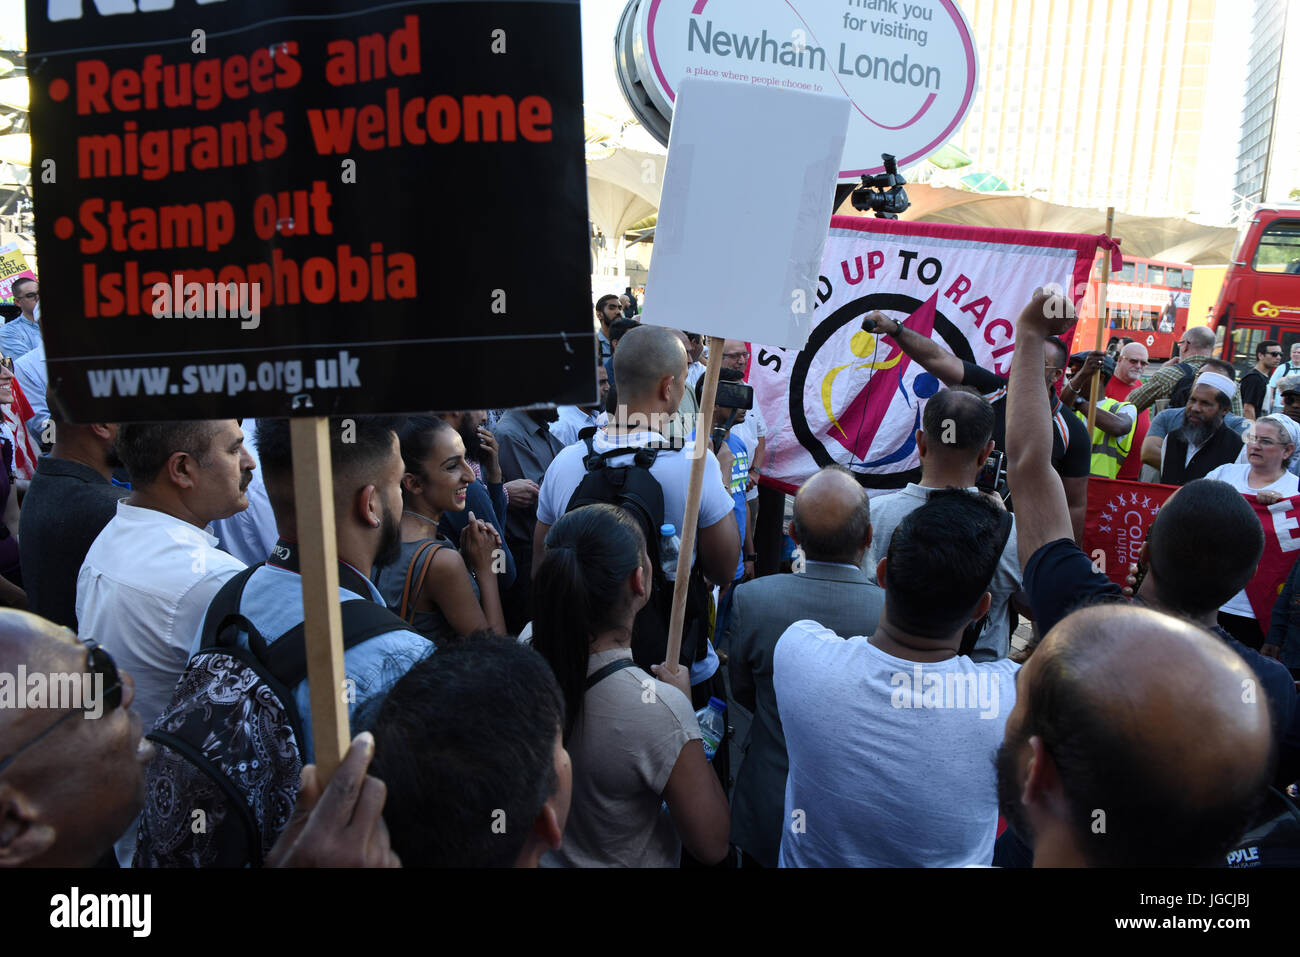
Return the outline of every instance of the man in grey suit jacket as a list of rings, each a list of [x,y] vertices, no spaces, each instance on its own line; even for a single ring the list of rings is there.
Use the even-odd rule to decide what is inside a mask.
[[[736,783],[733,801],[731,841],[744,851],[744,864],[777,867],[781,840],[788,759],[773,686],[773,653],[777,640],[795,620],[813,619],[843,636],[870,635],[876,628],[885,593],[857,567],[872,541],[870,505],[866,492],[847,469],[832,465],[808,479],[796,494],[791,534],[800,550],[796,552],[795,573],[767,576],[738,586],[733,597],[727,636],[732,698],[754,713]]]

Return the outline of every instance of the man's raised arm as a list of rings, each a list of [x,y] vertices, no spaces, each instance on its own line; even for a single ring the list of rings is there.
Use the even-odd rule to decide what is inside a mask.
[[[964,366],[961,360],[943,349],[934,341],[915,332],[898,322],[877,311],[869,314],[866,318],[874,322],[877,332],[890,336],[907,356],[950,387],[961,384],[965,374]]]
[[[1042,545],[1060,539],[1074,539],[1074,530],[1064,488],[1051,463],[1053,443],[1051,413],[1043,374],[1046,339],[1067,329],[1075,323],[1074,308],[1068,300],[1039,289],[1017,319],[1016,340],[1008,388],[1006,426],[1006,451],[1008,459],[1008,481],[1015,505],[1017,529],[1017,544],[1022,570]]]

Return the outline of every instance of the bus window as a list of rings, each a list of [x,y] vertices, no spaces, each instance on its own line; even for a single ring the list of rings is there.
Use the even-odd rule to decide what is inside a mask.
[[[1171,287],[1178,288],[1183,287],[1183,271],[1180,269],[1168,268],[1166,271],[1166,284]]]
[[[1184,289],[1191,289],[1193,285],[1193,276],[1194,270],[1188,269],[1183,272],[1183,279],[1182,284]]]
[[[1152,265],[1148,265],[1146,283],[1153,285],[1165,285],[1165,278],[1164,267]]]
[[[1134,281],[1138,283],[1142,283],[1146,282],[1146,264],[1140,263],[1134,263]]]
[[[1255,271],[1278,273],[1300,273],[1300,220],[1279,220],[1270,224],[1261,235],[1251,266]]]
[[[1121,281],[1132,282],[1134,278],[1135,263],[1125,260],[1117,277]]]
[[[1262,327],[1248,327],[1243,326],[1232,329],[1232,352],[1228,360],[1238,369],[1238,378],[1253,367],[1256,361],[1255,351],[1258,344],[1269,338],[1269,329]]]

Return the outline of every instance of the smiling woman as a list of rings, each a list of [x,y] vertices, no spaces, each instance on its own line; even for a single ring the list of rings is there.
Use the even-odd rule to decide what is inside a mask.
[[[420,416],[409,418],[398,432],[404,465],[401,514],[385,516],[400,549],[394,561],[375,569],[372,578],[387,604],[418,631],[435,642],[455,640],[488,627],[500,634],[506,632],[495,566],[503,553],[500,538],[493,525],[474,516],[460,534],[459,551],[450,539],[440,536],[436,527],[443,513],[465,511],[469,486],[477,476],[465,458],[465,445],[457,431],[438,417]]]

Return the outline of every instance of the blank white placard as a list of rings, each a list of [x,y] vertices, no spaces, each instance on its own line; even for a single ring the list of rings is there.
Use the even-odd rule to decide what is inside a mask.
[[[646,321],[675,328],[793,349],[802,348],[809,333],[850,109],[845,98],[725,80],[688,76],[681,83],[672,121],[667,162],[646,294]]]

